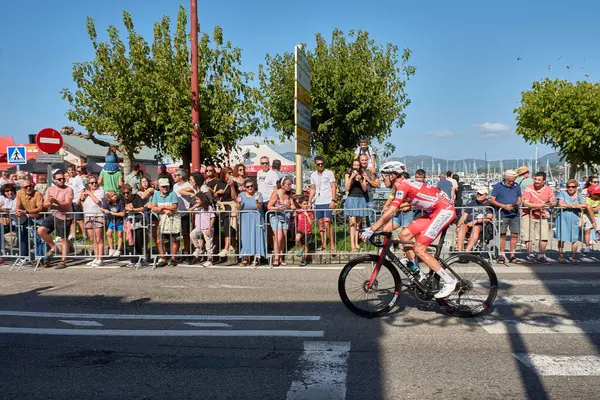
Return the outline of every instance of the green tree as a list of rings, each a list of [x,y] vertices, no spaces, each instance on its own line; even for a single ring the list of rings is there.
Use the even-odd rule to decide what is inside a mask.
[[[178,13],[175,35],[171,37],[169,16],[164,16],[154,27],[154,40],[151,47],[135,30],[130,14],[123,11],[123,21],[128,34],[127,45],[121,40],[116,26],[108,26],[108,42],[99,42],[93,19],[87,18],[87,31],[95,51],[94,61],[74,63],[72,76],[77,88],[74,92],[65,88],[61,93],[71,106],[67,113],[68,118],[82,126],[88,133],[77,132],[71,127],[62,128],[64,133],[80,136],[106,146],[107,142],[98,137],[99,134],[113,136],[119,145],[127,173],[132,159],[142,145],[156,149],[159,157],[166,153],[190,166],[192,124],[191,117],[190,73],[191,67],[186,9],[181,6]],[[221,27],[216,27],[212,36],[202,34],[199,44],[199,83],[201,127],[201,159],[206,162],[222,162],[226,155],[224,149],[234,149],[243,137],[260,133],[261,121],[258,111],[259,90],[250,85],[254,75],[241,70],[241,49],[233,47],[230,42],[224,42]]]
[[[105,42],[98,42],[94,21],[91,17],[86,19],[87,31],[95,51],[94,61],[74,63],[72,74],[73,80],[77,87],[75,92],[65,88],[61,93],[63,98],[67,100],[71,107],[67,112],[68,118],[85,128],[88,133],[78,133],[71,127],[63,127],[63,133],[84,137],[106,147],[107,142],[97,137],[98,134],[114,136],[124,160],[126,173],[128,172],[133,158],[143,145],[153,147],[156,143],[156,135],[148,129],[148,122],[153,118],[146,106],[149,93],[150,72],[153,68],[149,47],[143,38],[135,32],[130,13],[123,11],[123,21],[128,33],[128,46],[121,40],[118,29],[113,25],[108,26],[109,41]]]
[[[332,34],[331,42],[327,43],[321,34],[316,34],[316,48],[312,51],[304,51],[311,65],[311,100],[312,104],[311,139],[312,151],[325,157],[328,164],[337,172],[346,170],[361,137],[382,143],[390,136],[394,127],[402,128],[406,116],[404,111],[410,102],[405,91],[406,82],[415,72],[415,68],[408,64],[411,53],[409,48],[400,53],[397,46],[392,44],[378,45],[371,39],[366,31],[350,31],[348,36],[336,28]],[[263,111],[272,127],[279,132],[282,141],[291,140],[294,134],[294,54],[286,53],[266,56],[265,65],[259,66],[259,77],[263,100]],[[386,143],[386,153],[392,152],[394,147]]]
[[[594,171],[594,164],[600,163],[600,148],[597,144],[600,136],[600,84],[588,82],[578,82],[574,83],[563,80],[545,78],[541,81],[534,82],[531,89],[522,93],[520,106],[514,110],[517,116],[517,125],[516,132],[529,143],[541,143],[552,146],[559,152],[561,159],[571,164],[571,178],[575,176],[576,172],[587,166]]]
[[[200,36],[198,49],[201,146],[201,158],[203,162],[223,163],[226,156],[225,148],[233,149],[244,137],[260,134],[261,120],[258,114],[259,90],[250,85],[254,75],[241,70],[242,49],[233,47],[230,41],[224,42],[222,29],[218,26],[213,31],[212,37],[205,33]],[[186,31],[187,21],[187,11],[180,6],[175,34],[172,40],[169,28],[170,22],[167,16],[155,26],[153,52],[156,68],[153,79],[161,98],[158,104],[157,121],[164,133],[159,147],[166,153],[177,158],[182,157],[184,165],[189,166],[191,152],[190,81],[191,64]]]

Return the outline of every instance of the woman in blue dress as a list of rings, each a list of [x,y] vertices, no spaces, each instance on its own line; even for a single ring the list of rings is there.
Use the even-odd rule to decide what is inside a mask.
[[[256,186],[252,180],[246,179],[243,183],[244,191],[237,197],[237,201],[240,207],[241,245],[240,257],[243,259],[239,266],[248,266],[250,263],[250,257],[253,257],[253,266],[259,266],[261,257],[266,257],[266,236],[264,224],[264,216],[262,210],[263,201],[262,194],[256,192]]]
[[[572,253],[570,261],[574,263],[578,263],[577,252],[577,242],[581,239],[580,235],[579,218],[583,208],[585,208],[585,201],[583,195],[578,192],[578,182],[572,179],[567,182],[567,190],[559,193],[557,197],[559,209],[556,221],[555,236],[558,240],[559,254],[559,262],[564,263],[568,262],[564,255],[564,242],[570,242],[572,247]]]

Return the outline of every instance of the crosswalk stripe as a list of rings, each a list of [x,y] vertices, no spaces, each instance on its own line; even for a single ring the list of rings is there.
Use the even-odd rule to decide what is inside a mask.
[[[556,356],[542,355],[523,353],[517,353],[512,355],[522,363],[526,365],[530,368],[536,370],[539,375],[544,376],[600,376],[600,357],[588,355],[576,356]]]
[[[574,320],[561,317],[554,317],[542,318],[541,315],[539,319],[532,320],[511,318],[507,319],[487,317],[476,319],[476,321],[487,333],[495,335],[500,334],[571,334],[600,333],[600,320]]]
[[[58,320],[61,322],[75,326],[95,327],[102,326],[104,326],[102,324],[96,321],[76,320]]]
[[[517,279],[515,280],[501,280],[498,282],[500,287],[523,286],[600,286],[600,280],[587,280],[565,279],[522,279],[524,280]],[[480,287],[489,287],[489,281],[474,281],[475,284]]]
[[[134,320],[188,320],[197,321],[201,320],[246,321],[318,321],[322,318],[319,316],[297,316],[253,315],[187,315],[165,314],[101,314],[79,313],[41,312],[13,311],[0,311],[0,316],[28,317],[47,318],[74,318],[97,319]]]
[[[301,367],[300,378],[292,382],[286,398],[288,400],[313,399],[330,399],[343,400],[346,396],[346,380],[350,347],[350,342],[304,342],[304,351],[299,360]]]

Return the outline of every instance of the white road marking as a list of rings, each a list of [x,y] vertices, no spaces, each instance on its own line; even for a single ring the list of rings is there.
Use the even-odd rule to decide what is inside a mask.
[[[491,317],[485,317],[476,320],[488,334],[571,334],[600,333],[600,320],[575,320],[555,317],[547,318],[540,316],[539,318],[530,320],[510,319],[498,319]]]
[[[299,360],[302,367],[300,379],[293,381],[291,386],[287,394],[287,400],[314,399],[328,399],[343,400],[346,396],[346,380],[350,347],[350,342],[304,342],[304,351]]]
[[[319,316],[281,316],[259,315],[164,315],[158,314],[154,315],[134,314],[97,314],[75,313],[39,312],[13,311],[0,311],[0,316],[30,317],[51,318],[97,319],[134,320],[217,320],[240,321],[318,321],[322,318]]]
[[[562,303],[591,303],[596,304],[600,303],[600,295],[513,295],[509,296],[498,296],[494,303],[496,305],[506,305],[530,303],[555,304]]]
[[[600,280],[586,280],[564,279],[552,279],[544,280],[533,279],[529,280],[499,280],[499,287],[522,286],[600,286]],[[475,284],[480,287],[489,287],[489,281],[474,281]]]
[[[493,265],[493,268],[498,275],[511,274],[542,274],[563,273],[571,275],[572,274],[596,274],[600,273],[600,267],[591,265],[563,266],[564,265],[558,266],[553,265],[547,266],[518,266],[511,264],[511,266],[503,266]]]
[[[524,353],[518,353],[513,356],[522,363],[535,370],[542,376],[600,376],[600,357],[596,356],[556,356],[540,355]]]
[[[226,323],[210,322],[185,322],[186,326],[187,325],[198,327],[231,327],[232,325]]]
[[[71,325],[78,326],[92,327],[103,326],[102,324],[96,321],[76,320],[60,320],[60,322],[66,323]]]
[[[82,336],[125,336],[129,337],[136,336],[140,337],[145,336],[157,337],[190,336],[209,336],[234,337],[324,337],[324,331],[275,330],[125,330],[112,330],[100,329],[96,330],[88,329],[59,329],[37,328],[0,327],[0,333],[15,334],[20,334]]]
[[[208,288],[215,289],[261,289],[261,287],[245,286],[234,285],[220,284],[216,284],[214,285],[208,285]]]

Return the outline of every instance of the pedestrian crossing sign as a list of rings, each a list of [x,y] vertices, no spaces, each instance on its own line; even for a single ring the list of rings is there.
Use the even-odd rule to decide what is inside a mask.
[[[15,165],[23,165],[27,163],[26,152],[26,146],[7,146],[7,163]]]

